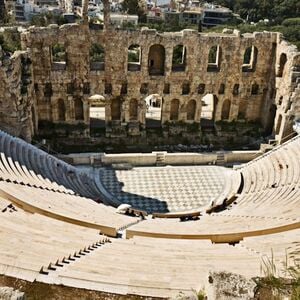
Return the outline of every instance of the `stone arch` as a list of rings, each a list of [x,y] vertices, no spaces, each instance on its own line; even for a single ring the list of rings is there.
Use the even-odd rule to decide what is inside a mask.
[[[100,44],[96,43],[94,43],[91,45],[90,52],[90,69],[93,70],[104,70],[105,68],[105,51],[104,47]]]
[[[84,114],[83,105],[83,101],[79,98],[75,98],[74,103],[74,110],[75,120],[84,120]]]
[[[201,84],[199,84],[197,90],[198,94],[204,94],[205,92],[205,84],[203,83]]]
[[[269,109],[269,112],[267,116],[266,130],[266,134],[268,135],[272,134],[273,129],[274,125],[275,117],[276,117],[277,107],[275,104],[272,104]]]
[[[95,94],[88,98],[89,110],[89,117],[88,115],[90,126],[90,135],[93,136],[99,136],[99,132],[103,131],[105,127],[106,121],[106,102],[104,96],[97,94]]]
[[[201,100],[202,105],[201,112],[201,119],[204,120],[211,122],[215,120],[216,116],[217,107],[218,103],[218,99],[216,95],[209,93],[207,93]]]
[[[179,116],[179,107],[180,103],[178,99],[174,99],[171,101],[170,110],[170,120],[173,121],[178,120]]]
[[[56,62],[65,63],[66,61],[66,53],[65,46],[62,44],[56,43],[58,44],[54,44],[51,49],[52,58],[52,62]]]
[[[162,96],[159,94],[150,94],[144,99],[145,103],[145,109],[146,107],[145,115],[146,127],[149,128],[156,128],[161,127],[162,117],[162,113],[164,100]]]
[[[275,133],[276,134],[278,135],[280,132],[282,121],[282,116],[283,115],[279,114],[276,126]]]
[[[57,43],[57,44],[52,45],[51,50],[51,54],[52,70],[57,71],[61,71],[66,69],[67,61],[67,53],[64,45],[62,44]]]
[[[257,95],[259,92],[259,85],[257,83],[253,83],[251,89],[251,95]]]
[[[148,61],[148,67],[149,75],[164,75],[165,63],[165,49],[162,45],[158,44],[155,44],[151,46],[149,50]]]
[[[234,84],[232,92],[233,95],[236,96],[239,94],[240,85],[238,84]]]
[[[228,120],[230,116],[231,102],[229,99],[226,99],[223,103],[222,108],[221,119],[224,120]]]
[[[194,121],[196,113],[196,101],[193,99],[189,101],[187,105],[187,120],[190,121]]]
[[[140,71],[141,69],[141,49],[140,45],[136,44],[131,44],[128,48],[127,59],[128,57],[128,71]]]
[[[238,117],[239,120],[244,120],[246,119],[247,109],[247,101],[243,100],[241,100],[239,104]]]
[[[277,77],[282,77],[283,75],[284,70],[287,60],[287,55],[285,53],[281,53],[279,61],[279,64],[277,73]]]
[[[186,46],[185,48],[182,44],[178,44],[180,45],[176,45],[173,49],[172,62],[172,71],[175,72],[185,71],[186,63]]]
[[[131,99],[129,103],[129,115],[130,121],[137,121],[138,119],[138,100],[136,99]]]
[[[182,85],[182,95],[188,95],[190,92],[190,83],[188,82],[184,82]]]
[[[58,99],[56,107],[57,107],[57,120],[60,121],[65,121],[66,119],[66,109],[65,104],[63,99]]]
[[[111,105],[111,119],[114,120],[120,120],[121,118],[121,101],[120,97],[118,97],[113,99],[112,98]]]
[[[215,72],[220,70],[221,56],[222,50],[220,46],[219,45],[215,45],[210,48],[208,56],[208,61],[207,72]]]
[[[246,48],[244,53],[242,69],[243,72],[251,72],[255,71],[257,62],[258,51],[257,47],[253,46],[249,46],[251,47]]]

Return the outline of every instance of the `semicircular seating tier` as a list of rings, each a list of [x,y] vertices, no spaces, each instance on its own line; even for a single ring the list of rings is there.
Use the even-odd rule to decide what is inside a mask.
[[[300,139],[297,137],[238,169],[243,175],[243,186],[233,203],[221,212],[202,216],[199,220],[183,222],[171,219],[148,219],[141,221],[137,218],[115,214],[114,208],[92,200],[79,194],[67,178],[59,182],[69,168],[77,174],[72,166],[51,170],[51,178],[39,168],[55,167],[59,161],[53,158],[53,165],[48,165],[47,158],[29,149],[27,144],[11,137],[3,139],[4,134],[0,134],[1,138],[0,219],[0,274],[19,278],[29,281],[35,281],[126,295],[130,294],[148,296],[171,297],[182,291],[198,290],[210,285],[207,279],[210,272],[230,272],[240,274],[248,278],[260,275],[262,257],[274,257],[274,263],[279,267],[288,259],[291,265],[300,259],[299,199]],[[117,238],[120,229],[125,230],[129,239]],[[210,241],[227,243],[240,241],[234,247],[227,244],[217,244]]]
[[[96,200],[106,200],[97,186],[92,176],[54,157],[30,144],[18,138],[14,137],[0,130],[0,178],[5,181],[14,182],[31,186],[38,187],[43,189],[55,191],[71,194],[76,194]]]
[[[299,245],[300,229],[288,231],[282,238],[282,234],[273,234],[262,237],[250,237],[234,247],[227,244],[214,244],[207,240],[166,239],[160,238],[136,237],[129,240],[124,239],[110,238],[100,235],[98,230],[68,223],[35,213],[25,211],[4,198],[0,196],[0,240],[0,274],[19,278],[32,282],[34,281],[126,295],[130,294],[157,297],[170,297],[176,295],[180,292],[198,291],[209,285],[208,275],[214,272],[229,272],[244,276],[248,279],[260,275],[261,259],[271,257],[271,248],[276,266],[280,266],[286,259],[295,260],[299,259]]]
[[[79,171],[74,167],[63,162],[25,142],[20,139],[11,136],[3,132],[0,132],[0,194],[13,203],[31,212],[46,215],[59,220],[92,228],[98,229],[103,233],[110,236],[116,236],[119,229],[138,221],[132,217],[116,214],[114,208],[104,204],[99,201],[92,201],[101,195],[94,182],[93,178],[87,174]]]
[[[127,231],[127,237],[130,238],[137,235],[144,236],[176,238],[186,238],[209,239],[216,242],[226,241],[231,242],[238,241],[248,236],[253,236],[279,232],[300,227],[300,139],[298,135],[296,137],[270,151],[258,158],[244,165],[239,168],[243,176],[243,187],[236,196],[234,202],[221,212],[205,215],[198,220],[191,222],[181,222],[178,220],[154,219],[149,219],[130,227]]]

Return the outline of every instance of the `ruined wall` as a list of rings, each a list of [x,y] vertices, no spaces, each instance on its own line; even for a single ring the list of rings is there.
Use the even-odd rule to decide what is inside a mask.
[[[34,104],[35,99],[33,91],[32,72],[32,67],[28,52],[24,51],[17,51],[12,54],[6,50],[3,50],[0,45],[0,125],[0,129],[4,130],[16,136],[20,136],[26,140],[30,141],[34,131],[35,123],[35,111],[37,108]],[[14,29],[11,34],[15,34]]]
[[[294,121],[300,118],[300,54],[297,50],[296,46],[290,44],[282,39],[282,35],[278,35],[276,67],[276,84],[275,82],[276,92],[275,102],[276,108],[276,113],[274,123],[274,132],[276,136],[276,139],[280,141],[292,133],[292,128]]]
[[[92,30],[86,25],[67,24],[60,27],[52,25],[46,28],[31,27],[21,34],[22,47],[30,57],[32,64],[32,82],[29,93],[32,98],[25,103],[32,103],[36,114],[33,124],[43,121],[72,124],[85,123],[88,127],[83,133],[88,136],[90,118],[89,111],[91,105],[105,106],[106,136],[144,135],[145,131],[146,97],[155,93],[162,97],[161,124],[201,123],[201,113],[205,110],[203,97],[208,94],[214,95],[213,114],[211,122],[222,121],[260,121],[268,133],[276,132],[276,136],[279,140],[288,133],[295,116],[299,114],[299,82],[298,77],[299,57],[295,48],[283,41],[280,34],[267,32],[240,35],[238,31],[226,31],[221,34],[205,34],[190,30],[174,33],[158,33],[154,30],[144,29],[137,31],[107,30]],[[181,44],[185,50],[184,64],[174,66],[172,60],[174,48]],[[94,44],[101,45],[104,49],[104,61],[94,63],[91,59],[90,52]],[[128,62],[128,48],[132,45],[140,45],[140,62],[132,64]],[[15,76],[20,85],[22,74],[22,61],[13,61]],[[54,57],[53,50],[58,44],[65,50],[60,62]],[[9,86],[12,94],[14,86],[9,79],[2,83],[2,88]],[[215,61],[211,62],[210,50],[216,47]],[[244,60],[245,52],[251,49],[250,53],[246,65]],[[7,99],[25,97],[21,95],[6,95]],[[93,95],[104,95],[98,101]],[[282,53],[286,53],[286,59],[280,58]],[[284,61],[284,70],[278,70]],[[5,68],[1,66],[0,71],[5,73]],[[23,128],[29,125],[25,121]]]
[[[84,122],[89,123],[89,97],[95,94],[105,95],[107,133],[114,127],[122,128],[124,133],[138,134],[145,126],[145,115],[146,107],[144,99],[150,94],[158,94],[163,97],[162,124],[170,120],[172,100],[177,99],[179,104],[177,121],[187,122],[187,115],[190,100],[196,100],[194,119],[188,122],[200,122],[203,97],[209,93],[215,95],[214,121],[225,119],[229,121],[240,119],[248,121],[255,121],[263,119],[261,112],[271,89],[271,78],[275,71],[273,69],[277,38],[277,34],[267,32],[242,35],[238,32],[219,34],[204,34],[189,30],[176,33],[158,33],[154,30],[130,31],[96,31],[82,25],[66,25],[59,27],[54,25],[47,28],[31,28],[22,36],[23,48],[31,48],[34,78],[39,120],[60,121],[58,101],[62,101],[65,108],[65,121],[75,123],[75,99],[83,100]],[[101,44],[105,50],[105,61],[103,66],[97,70],[91,70],[89,53],[92,43]],[[178,45],[184,45],[186,53],[186,61],[184,70],[172,70],[172,62],[173,48]],[[129,68],[127,60],[128,47],[135,43],[141,47],[141,61],[138,68]],[[51,47],[56,44],[64,45],[67,57],[65,66],[58,65],[51,59]],[[243,66],[244,54],[247,47],[254,47],[256,56],[252,66]],[[208,63],[209,52],[212,46],[219,46],[218,58],[215,64]],[[133,121],[130,115],[130,101],[133,99],[137,100],[137,120]],[[163,62],[162,69],[149,75],[149,67],[152,59],[154,65]],[[163,49],[164,55],[155,51],[155,44]],[[227,106],[222,115],[223,105],[225,101]],[[111,111],[120,108],[120,114]],[[256,92],[252,91],[253,85],[257,85]],[[188,90],[183,92],[184,84]]]

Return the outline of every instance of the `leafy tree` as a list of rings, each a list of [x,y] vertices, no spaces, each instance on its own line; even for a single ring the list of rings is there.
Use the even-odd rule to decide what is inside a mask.
[[[213,2],[230,8],[236,13],[240,14],[241,17],[250,21],[256,22],[262,19],[267,19],[272,20],[275,24],[279,24],[285,19],[290,18],[294,18],[299,17],[300,13],[300,0],[215,0],[208,2]]]
[[[92,62],[104,62],[104,58],[105,54],[104,48],[99,44],[93,43],[90,50],[90,58]]]
[[[145,22],[146,18],[146,9],[143,2],[139,0],[124,0],[122,3],[122,10],[130,15],[138,15],[140,21]]]

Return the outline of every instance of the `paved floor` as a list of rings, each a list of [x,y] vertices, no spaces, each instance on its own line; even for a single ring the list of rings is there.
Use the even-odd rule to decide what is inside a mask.
[[[102,168],[100,172],[101,179],[106,190],[117,198],[120,202],[131,204],[133,207],[146,210],[150,213],[155,212],[183,211],[201,208],[217,197],[224,189],[225,185],[230,182],[231,174],[232,170],[221,167],[213,166],[193,166],[169,167],[144,167],[134,168],[130,170],[116,170],[109,168]]]

